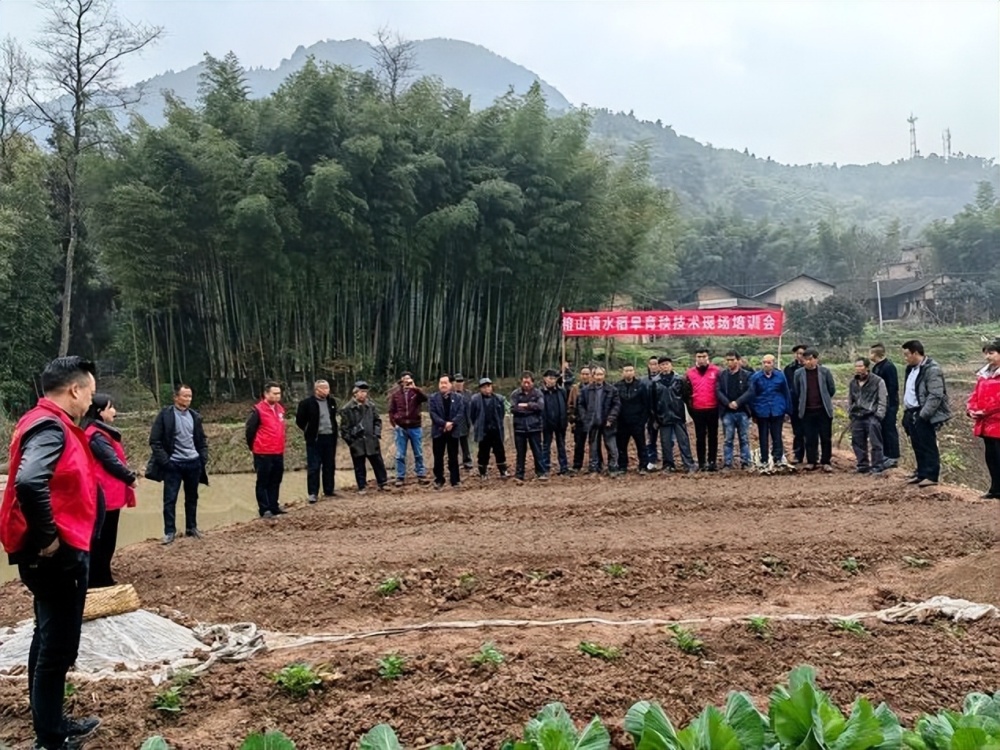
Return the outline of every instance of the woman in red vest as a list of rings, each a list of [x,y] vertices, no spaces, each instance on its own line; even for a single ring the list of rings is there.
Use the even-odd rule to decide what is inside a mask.
[[[112,426],[116,415],[116,410],[108,394],[97,393],[82,423],[92,453],[95,459],[95,473],[98,487],[103,495],[105,511],[102,526],[95,528],[95,537],[92,544],[89,577],[89,589],[116,585],[111,570],[111,561],[116,549],[120,512],[123,507],[134,507],[137,475],[127,464],[120,431]]]
[[[967,415],[974,420],[974,434],[982,438],[985,446],[985,457],[991,480],[990,488],[982,497],[988,499],[1000,499],[1000,340],[994,340],[986,345],[983,349],[988,364],[979,371],[975,388],[968,401],[967,408]]]

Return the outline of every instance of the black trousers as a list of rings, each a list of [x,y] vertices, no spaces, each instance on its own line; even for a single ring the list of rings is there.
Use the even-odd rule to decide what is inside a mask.
[[[116,585],[111,570],[111,561],[116,549],[120,514],[120,510],[106,511],[103,523],[98,536],[92,541],[88,589],[108,587]]]
[[[900,457],[900,443],[898,427],[898,406],[887,410],[885,417],[881,420],[881,431],[883,443],[883,451],[885,459],[891,459],[898,460]]]
[[[501,474],[506,473],[506,460],[505,447],[499,431],[491,431],[485,433],[483,440],[478,443],[478,452],[477,459],[480,476],[485,476],[487,471],[491,451],[494,455],[497,467]]]
[[[938,481],[940,474],[940,456],[935,425],[918,417],[919,409],[907,409],[903,417],[903,425],[910,439],[917,465],[917,474],[920,478]]]
[[[635,424],[630,424],[619,422],[617,426],[616,439],[618,454],[617,467],[619,471],[628,471],[628,448],[630,440],[634,443],[636,450],[638,469],[645,471],[646,456],[647,452],[646,445],[646,428],[645,423]]]
[[[366,458],[373,470],[377,483],[380,488],[384,487],[388,481],[387,473],[383,458],[380,452],[364,456],[352,455],[352,460],[356,482],[359,490],[365,489],[367,485]]]
[[[77,658],[88,579],[89,555],[63,546],[50,558],[38,558],[36,562],[18,565],[20,579],[33,595],[35,623],[28,659],[28,690],[34,730],[39,746],[49,748],[61,747],[67,736],[63,719],[63,708],[66,674]]]
[[[1000,438],[983,437],[985,449],[985,458],[991,481],[990,487],[988,491],[991,495],[1000,496]]]
[[[805,454],[806,462],[811,465],[821,464],[830,465],[832,457],[832,418],[828,416],[824,410],[816,413],[807,412],[802,419],[802,424],[804,432]]]
[[[578,424],[573,426],[573,437],[574,441],[572,466],[574,470],[579,471],[582,469],[588,442],[588,438],[587,431],[580,425]]]
[[[460,444],[463,468],[470,469],[474,466],[473,465],[472,457],[470,447],[469,434],[464,434],[459,438]]]
[[[170,461],[165,470],[163,482],[163,508],[164,534],[176,534],[176,506],[179,492],[183,484],[184,494],[185,529],[189,531],[197,528],[197,509],[199,486],[202,468],[201,460]]]
[[[566,449],[566,433],[565,429],[556,429],[546,426],[543,427],[542,442],[542,453],[545,460],[544,462],[547,473],[551,468],[552,464],[551,455],[551,450],[553,439],[556,444],[556,449],[559,474],[565,474],[569,468],[568,463]]]
[[[283,478],[284,468],[284,455],[274,455],[254,454],[254,468],[256,472],[256,479],[255,492],[258,505],[259,515],[263,516],[266,511],[275,514],[280,513],[279,498],[280,486]]]
[[[436,484],[440,486],[444,484],[444,457],[447,452],[450,485],[457,486],[460,482],[460,476],[458,455],[460,438],[446,434],[432,438],[433,464],[433,475]]]
[[[692,409],[691,414],[695,429],[696,449],[696,454],[699,466],[704,469],[708,466],[715,466],[717,462],[719,429],[719,417],[717,409]]]
[[[782,436],[784,417],[761,417],[757,419],[760,447],[760,461],[767,464],[769,452],[775,463],[780,462],[784,455]]]
[[[335,484],[335,470],[336,436],[331,434],[329,435],[317,435],[314,441],[306,443],[307,461],[307,491],[310,496],[318,495],[321,477],[324,496],[333,496]]]
[[[529,446],[531,450],[534,462],[535,476],[541,476],[547,474],[546,466],[543,460],[541,445],[541,432],[519,433],[515,432],[514,436],[516,456],[515,477],[520,480],[524,478],[526,454]]]
[[[792,448],[793,457],[794,461],[800,463],[804,460],[805,454],[805,432],[803,418],[799,417],[797,413],[797,402],[795,406],[796,411],[791,415],[791,423],[793,435]]]

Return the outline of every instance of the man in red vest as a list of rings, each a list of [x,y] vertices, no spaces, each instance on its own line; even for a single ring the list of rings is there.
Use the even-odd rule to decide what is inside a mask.
[[[719,422],[719,415],[717,395],[717,384],[720,373],[719,367],[711,363],[708,349],[699,349],[696,353],[695,366],[690,368],[687,372],[691,395],[688,405],[695,428],[696,452],[700,471],[716,471],[717,465]]]
[[[281,386],[273,381],[265,385],[262,398],[251,412],[246,424],[246,440],[254,459],[254,466],[257,476],[255,489],[260,518],[270,519],[286,512],[279,507],[279,493],[284,471],[285,434],[284,409],[280,403],[282,394]]]
[[[34,596],[35,625],[28,663],[29,696],[36,739],[34,750],[79,749],[101,722],[95,718],[75,720],[63,715],[64,686],[66,674],[77,658],[87,586],[91,541],[98,515],[97,483],[87,438],[75,422],[88,411],[95,389],[94,364],[75,356],[57,358],[47,366],[40,377],[44,396],[17,424],[10,447],[9,481],[0,504],[0,540],[12,564],[17,564],[21,580]]]

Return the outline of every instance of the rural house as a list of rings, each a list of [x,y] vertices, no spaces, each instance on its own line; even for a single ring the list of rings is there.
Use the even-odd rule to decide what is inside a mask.
[[[782,306],[794,301],[813,302],[817,303],[830,296],[836,291],[834,285],[806,274],[801,274],[776,285],[754,296],[754,300],[759,302]]]

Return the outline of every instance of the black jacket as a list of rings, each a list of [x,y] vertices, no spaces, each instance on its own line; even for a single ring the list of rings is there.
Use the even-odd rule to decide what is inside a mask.
[[[794,359],[790,363],[783,368],[783,373],[790,389],[792,396],[792,402],[794,406],[798,401],[795,389],[795,375],[796,371],[804,366],[801,363]],[[797,417],[797,407],[793,408],[793,412]]]
[[[651,383],[651,393],[652,409],[655,422],[660,426],[686,424],[685,404],[690,398],[690,385],[685,377],[677,373],[661,374],[662,375]]]
[[[600,429],[615,430],[621,407],[621,401],[616,388],[611,384],[605,381],[601,386],[592,381],[587,387],[581,390],[578,404],[579,420],[585,430]]]
[[[303,431],[305,439],[307,443],[315,442],[318,432],[320,414],[319,410],[320,406],[319,400],[314,396],[310,396],[298,402],[295,421],[299,429]],[[336,443],[338,430],[336,418],[337,414],[337,404],[335,399],[331,394],[326,400],[330,415],[333,439]]]
[[[647,384],[638,379],[634,379],[629,383],[623,379],[617,382],[615,386],[621,404],[618,419],[619,423],[630,426],[644,425],[649,421],[650,410],[649,390]]]
[[[750,378],[754,372],[741,367],[734,373],[727,368],[722,369],[717,379],[716,392],[720,415],[734,411],[729,408],[729,403],[735,401],[739,406],[735,411],[750,414],[750,402],[753,396],[750,387]]]
[[[431,432],[432,438],[447,437],[458,439],[464,430],[467,434],[466,420],[467,418],[465,401],[460,394],[453,392],[449,394],[450,410],[446,417],[445,410],[445,396],[439,392],[435,392],[430,396],[428,409],[432,424]],[[452,431],[446,432],[444,428],[448,421],[452,423]]]
[[[149,441],[152,454],[145,473],[146,477],[154,481],[162,481],[164,470],[168,467],[175,445],[176,426],[174,412],[174,406],[170,405],[162,409],[156,417],[152,426]],[[196,410],[188,409],[193,419],[193,435],[194,445],[202,464],[200,483],[208,485],[207,471],[208,451],[202,418]]]
[[[560,432],[565,432],[568,426],[567,391],[562,387],[557,385],[550,389],[543,386],[541,390],[544,399],[543,424],[545,429]]]
[[[893,363],[887,359],[884,359],[879,362],[872,365],[871,372],[880,377],[885,384],[887,392],[887,413],[892,414],[898,412],[900,401],[900,392],[898,373],[897,369]]]

